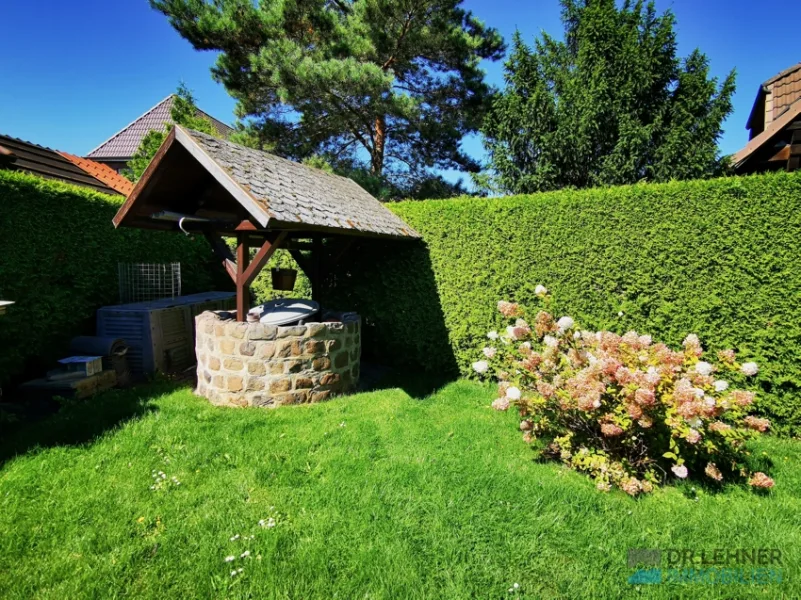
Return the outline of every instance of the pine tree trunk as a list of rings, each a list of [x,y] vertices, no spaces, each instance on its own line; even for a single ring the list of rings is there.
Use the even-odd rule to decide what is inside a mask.
[[[384,153],[386,138],[386,118],[382,115],[375,118],[375,125],[374,146],[371,159],[371,174],[379,176],[382,174],[384,158]]]

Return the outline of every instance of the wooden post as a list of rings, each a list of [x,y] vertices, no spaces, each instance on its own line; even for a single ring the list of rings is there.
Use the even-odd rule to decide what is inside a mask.
[[[236,294],[237,320],[241,322],[246,320],[248,311],[250,307],[249,287],[246,283],[245,275],[250,259],[249,253],[248,232],[240,232],[236,235],[238,241],[236,263],[237,270],[236,287]]]
[[[322,238],[319,236],[314,236],[312,240],[311,263],[311,272],[309,276],[312,286],[312,301],[321,302],[321,292],[323,272],[322,271]]]
[[[801,130],[794,130],[791,138],[790,147],[790,155],[787,164],[787,171],[793,171],[801,169]]]

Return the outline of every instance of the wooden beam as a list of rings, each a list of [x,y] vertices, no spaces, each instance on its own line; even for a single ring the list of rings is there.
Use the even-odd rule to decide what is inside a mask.
[[[204,235],[211,245],[215,254],[221,261],[226,271],[232,279],[236,285],[237,279],[237,266],[232,252],[221,236],[207,232]]]
[[[324,275],[322,262],[323,258],[322,253],[323,249],[322,238],[316,235],[312,240],[312,250],[310,258],[311,268],[310,278],[312,286],[312,301],[320,302],[321,297],[322,281]]]
[[[237,267],[236,280],[236,298],[237,320],[241,322],[245,321],[250,307],[249,288],[245,283],[245,274],[250,260],[248,239],[245,233],[238,234],[237,256],[236,267]]]
[[[310,273],[311,265],[309,259],[305,256],[298,250],[290,249],[289,252],[292,257],[298,265],[304,272],[308,277]]]
[[[790,154],[787,163],[787,171],[793,171],[801,169],[801,130],[795,130],[792,135],[790,145]]]
[[[282,231],[272,240],[265,240],[263,244],[254,257],[252,262],[243,273],[244,286],[248,288],[264,267],[274,253],[281,245],[285,239],[288,232]]]
[[[167,136],[148,165],[146,169],[132,191],[127,198],[112,220],[112,222],[115,228],[120,226],[136,200],[151,181],[158,166],[162,161],[167,152],[176,140],[176,132],[174,127]]]

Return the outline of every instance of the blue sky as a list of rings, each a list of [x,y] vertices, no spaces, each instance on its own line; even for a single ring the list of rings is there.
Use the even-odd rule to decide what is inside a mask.
[[[3,41],[3,57],[0,61],[0,132],[77,154],[85,154],[170,93],[183,81],[193,90],[201,108],[224,121],[233,122],[234,103],[220,85],[211,80],[209,69],[215,55],[195,52],[145,0],[50,0],[6,0],[0,10],[0,37]],[[747,142],[745,123],[760,82],[801,60],[801,53],[781,30],[784,23],[801,23],[801,2],[783,3],[780,17],[769,15],[775,11],[754,10],[755,0],[657,0],[657,10],[673,9],[678,19],[679,51],[684,56],[697,46],[709,56],[713,74],[721,78],[733,68],[737,69],[737,91],[734,101],[735,110],[726,123],[721,148],[724,153],[734,152]],[[542,31],[560,35],[559,0],[467,0],[464,5],[509,39],[517,28],[529,43]],[[502,85],[502,65],[497,63],[485,65],[490,83]],[[465,149],[479,157],[482,151],[479,140],[466,140]]]

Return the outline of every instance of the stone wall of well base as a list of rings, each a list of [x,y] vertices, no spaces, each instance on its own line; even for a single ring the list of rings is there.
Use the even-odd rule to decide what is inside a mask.
[[[284,327],[235,321],[231,313],[207,311],[196,317],[197,393],[217,405],[274,407],[282,405],[325,401],[333,395],[350,390],[358,382],[361,344],[360,333],[360,318],[352,313],[326,314],[331,321]]]

